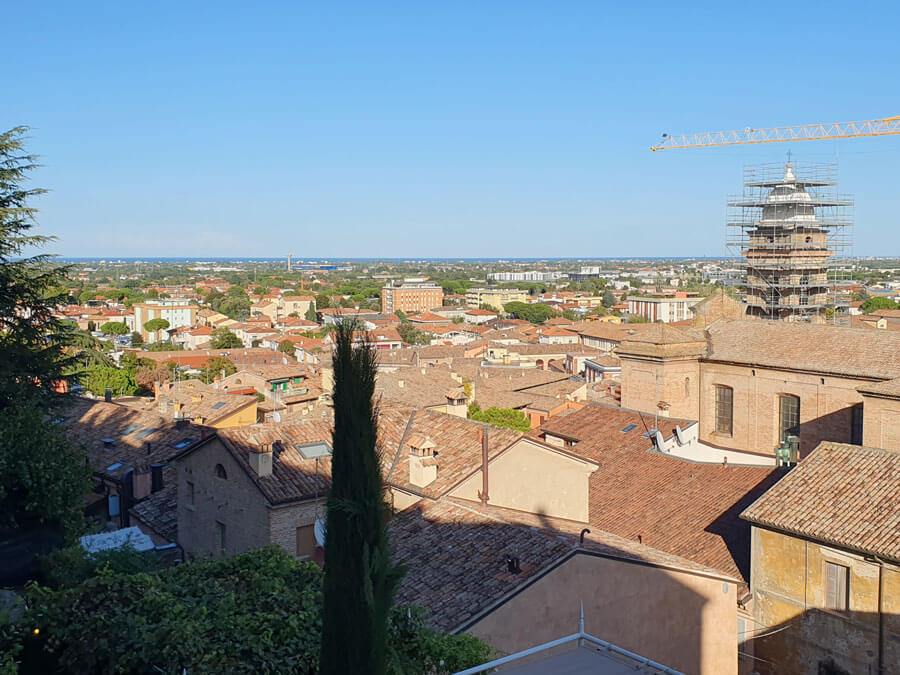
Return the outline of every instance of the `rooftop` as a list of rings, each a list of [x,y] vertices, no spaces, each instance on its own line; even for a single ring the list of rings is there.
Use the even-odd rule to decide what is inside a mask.
[[[880,556],[900,563],[900,452],[833,442],[823,442],[775,485],[743,512],[742,516],[745,520],[800,536]]]

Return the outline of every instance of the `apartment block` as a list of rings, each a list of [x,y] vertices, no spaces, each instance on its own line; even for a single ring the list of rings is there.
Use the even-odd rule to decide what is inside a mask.
[[[467,306],[477,308],[484,304],[501,310],[505,304],[512,302],[526,302],[528,298],[528,293],[524,290],[513,288],[496,288],[485,287],[481,288],[472,288],[467,290],[466,297],[466,302]]]
[[[185,326],[192,326],[196,324],[199,306],[187,303],[181,300],[157,300],[133,304],[135,330],[140,332],[143,339],[148,342],[154,342],[158,340],[165,340],[167,336],[163,333],[157,332],[151,333],[145,330],[144,324],[153,319],[163,319],[169,322],[169,328],[177,328]]]
[[[393,281],[384,286],[381,293],[382,311],[385,315],[400,311],[407,313],[416,313],[437,308],[443,306],[443,290],[439,285],[420,278],[408,278],[401,282]]]
[[[640,316],[652,322],[659,321],[665,323],[682,321],[694,318],[689,309],[703,298],[697,297],[689,297],[684,293],[676,293],[672,296],[652,297],[640,297],[633,296],[628,298],[629,314]]]

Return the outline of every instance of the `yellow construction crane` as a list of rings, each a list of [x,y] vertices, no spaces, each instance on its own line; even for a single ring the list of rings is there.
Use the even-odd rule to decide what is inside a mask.
[[[652,151],[683,148],[711,147],[729,145],[766,143],[891,135],[900,135],[900,115],[876,120],[842,123],[820,124],[762,129],[747,128],[742,131],[710,132],[685,135],[674,135],[664,134],[661,143],[651,147]]]

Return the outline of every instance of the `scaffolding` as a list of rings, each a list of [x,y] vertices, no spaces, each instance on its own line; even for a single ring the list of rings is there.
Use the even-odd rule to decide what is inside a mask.
[[[742,273],[739,285],[750,315],[769,319],[842,324],[849,323],[849,282],[853,271],[847,254],[852,243],[852,197],[837,193],[837,166],[833,163],[797,163],[789,161],[785,163],[744,166],[743,193],[728,198],[727,246],[738,259]]]

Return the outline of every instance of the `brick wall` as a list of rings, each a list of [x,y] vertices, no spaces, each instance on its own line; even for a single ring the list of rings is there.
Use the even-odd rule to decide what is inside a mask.
[[[891,398],[884,398],[864,395],[863,444],[868,446],[896,450],[900,450],[900,400]]]
[[[178,480],[178,540],[186,554],[218,554],[217,522],[225,525],[226,551],[228,555],[263,546],[269,541],[269,517],[265,499],[256,486],[216,438],[177,462]],[[221,463],[228,478],[216,478],[215,467]],[[194,502],[193,507],[189,502],[188,481],[194,484]]]
[[[297,555],[297,528],[311,525],[315,522],[317,510],[315,500],[282,507],[274,507],[269,510],[269,521],[270,541],[292,555]],[[319,498],[318,517],[324,520],[325,516],[325,496]]]

